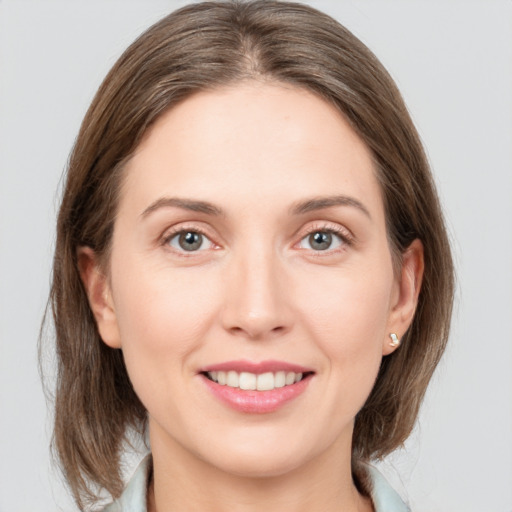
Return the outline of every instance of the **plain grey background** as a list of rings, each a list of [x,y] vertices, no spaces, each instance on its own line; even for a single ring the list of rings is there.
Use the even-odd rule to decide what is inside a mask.
[[[381,467],[417,512],[512,512],[512,2],[508,0],[332,0],[308,2],[336,17],[368,45],[391,72],[404,95],[429,154],[451,232],[459,282],[458,296],[449,348],[431,386],[416,429],[405,448],[389,458]],[[51,416],[47,410],[37,370],[37,337],[48,289],[59,181],[81,120],[101,80],[121,52],[143,29],[184,2],[156,0],[0,0],[0,512],[75,510],[48,458]]]

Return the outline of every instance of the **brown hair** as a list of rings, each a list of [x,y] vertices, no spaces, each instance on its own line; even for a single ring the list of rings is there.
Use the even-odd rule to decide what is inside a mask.
[[[306,5],[268,0],[243,2],[204,2],[179,9],[150,28],[125,51],[103,82],[86,115],[71,155],[59,216],[50,301],[55,326],[58,363],[54,443],[64,473],[79,507],[94,497],[93,486],[100,486],[116,497],[121,493],[120,454],[128,426],[144,431],[146,411],[133,390],[126,371],[121,351],[109,348],[101,341],[77,268],[77,247],[89,245],[104,262],[108,257],[124,164],[130,158],[149,126],[164,112],[198,91],[248,79],[282,82],[309,90],[338,108],[373,153],[384,199],[390,245],[396,261],[416,237],[424,243],[426,271],[413,324],[403,338],[401,348],[384,359],[372,393],[356,418],[353,443],[354,462],[382,457],[401,445],[411,432],[428,383],[444,349],[448,337],[454,283],[451,253],[437,194],[421,143],[396,85],[378,60],[356,37],[330,17]]]

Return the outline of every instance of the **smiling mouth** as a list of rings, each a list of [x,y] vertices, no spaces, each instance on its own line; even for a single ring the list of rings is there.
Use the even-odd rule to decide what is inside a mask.
[[[239,372],[231,370],[232,371],[212,371],[202,372],[208,379],[220,385],[243,390],[270,391],[276,389],[283,388],[298,383],[313,374],[313,372],[308,372],[300,373],[289,371],[266,372],[258,374],[247,372]]]

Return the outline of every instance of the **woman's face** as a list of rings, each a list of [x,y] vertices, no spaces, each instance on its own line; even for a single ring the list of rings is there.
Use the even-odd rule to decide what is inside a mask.
[[[232,473],[255,476],[283,474],[320,458],[349,455],[354,419],[372,389],[383,355],[391,352],[389,332],[404,333],[413,312],[407,313],[408,284],[393,272],[382,198],[370,152],[338,112],[313,94],[293,87],[252,82],[197,94],[163,115],[151,129],[128,164],[115,225],[108,281],[91,278],[100,305],[93,307],[103,339],[110,347],[121,347],[134,388],[149,413],[152,449],[174,454],[183,463],[197,461]]]

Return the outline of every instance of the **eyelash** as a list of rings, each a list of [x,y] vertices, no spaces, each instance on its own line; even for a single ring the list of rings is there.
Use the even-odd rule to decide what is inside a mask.
[[[314,257],[322,257],[331,255],[343,251],[345,248],[353,245],[354,239],[351,233],[345,228],[331,224],[322,223],[312,226],[302,233],[299,241],[294,246],[298,245],[306,238],[315,233],[328,233],[336,236],[341,240],[342,246],[336,249],[318,250],[300,249],[310,251]],[[168,247],[172,239],[181,234],[191,232],[199,234],[206,238],[212,245],[216,246],[215,242],[212,241],[206,231],[196,226],[188,226],[184,225],[172,230],[166,233],[162,239],[161,244]],[[181,257],[194,257],[196,253],[204,251],[191,251],[187,255],[187,251],[171,249],[173,252]]]

